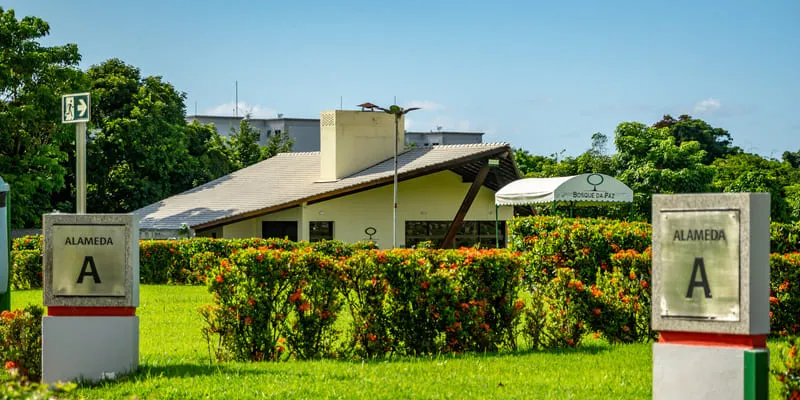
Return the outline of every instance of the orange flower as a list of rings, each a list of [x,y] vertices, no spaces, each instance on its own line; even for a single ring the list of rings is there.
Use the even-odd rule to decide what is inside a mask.
[[[244,319],[245,325],[250,325],[252,323],[252,319],[249,317],[245,317],[245,321]]]
[[[642,288],[648,288],[649,285],[647,281],[643,280],[641,280],[641,284]]]
[[[255,304],[255,300],[252,298],[251,297],[248,301],[248,304],[252,306],[253,305]]]
[[[14,369],[18,366],[16,362],[12,361],[7,361],[5,364],[5,369],[8,370]]]
[[[630,280],[634,280],[636,279],[636,275],[634,271],[631,271],[629,275]]]
[[[600,337],[600,336],[599,332],[595,332],[593,335],[594,336],[592,337],[596,339]]]
[[[429,287],[429,283],[426,279],[426,281],[422,282],[420,286],[424,289],[426,289],[426,291]]]
[[[304,302],[298,307],[298,311],[303,312],[307,311],[310,307],[310,303],[306,302]]]
[[[377,337],[373,334],[371,333],[367,335],[367,337],[369,341],[374,341],[372,342],[376,341]]]
[[[219,283],[223,283],[224,281],[224,279],[222,275],[218,275],[217,277],[216,275],[215,281]]]
[[[599,308],[595,308],[593,311],[593,313],[595,316],[599,316],[601,314],[601,310]]]
[[[779,303],[779,299],[777,297],[771,296],[770,295],[769,302],[772,304],[777,304]]]
[[[263,254],[259,253],[256,257],[256,260],[260,262],[262,262],[264,257],[263,258]]]
[[[524,309],[525,304],[523,301],[519,300],[515,302],[514,306],[516,310],[521,310],[523,307]]]
[[[290,294],[289,301],[292,302],[296,302],[302,298],[302,288],[297,288],[297,289],[291,296]]]
[[[625,332],[629,332],[630,330],[630,328],[626,325],[624,326],[622,326],[622,330]]]
[[[789,286],[789,282],[790,281],[786,280],[779,286],[778,290],[780,291],[784,291],[788,290]]]

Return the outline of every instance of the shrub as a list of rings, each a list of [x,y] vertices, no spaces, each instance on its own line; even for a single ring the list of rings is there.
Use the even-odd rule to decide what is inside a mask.
[[[42,247],[43,239],[43,235],[27,235],[27,236],[16,238],[12,241],[12,250],[36,250],[41,251]]]
[[[10,252],[11,274],[11,288],[18,290],[38,289],[42,288],[43,265],[41,252],[38,250],[14,250]]]
[[[574,270],[567,268],[557,268],[552,279],[545,281],[538,279],[527,280],[531,298],[525,306],[524,311],[525,316],[522,331],[528,339],[532,348],[575,347],[579,345],[586,331],[585,321],[587,310],[587,306],[585,293],[586,285],[577,278]],[[537,275],[537,272],[529,270],[525,276]],[[521,303],[515,308],[523,308]]]
[[[773,369],[772,373],[777,379],[779,383],[779,392],[781,398],[794,400],[800,398],[800,358],[798,358],[798,336],[793,335],[788,338],[787,343],[779,347],[779,354],[781,369]]]
[[[29,305],[25,309],[12,311],[3,311],[0,315],[0,358],[6,370],[15,370],[19,375],[24,376],[33,381],[38,381],[41,376],[41,323],[44,310],[41,306]]]
[[[793,223],[782,223],[774,222],[770,224],[770,232],[771,252],[784,254],[787,253],[800,252],[800,221],[796,221]]]
[[[596,283],[590,289],[590,310],[588,317],[590,325],[594,331],[601,332],[612,343],[628,343],[640,341],[648,341],[655,338],[650,328],[651,304],[651,254],[649,250],[639,253],[633,250],[623,250],[612,256],[612,263],[611,270],[598,269]]]
[[[792,253],[788,254],[771,254],[770,259],[770,304],[771,330],[773,334],[785,335],[798,332],[800,325],[800,253]]]

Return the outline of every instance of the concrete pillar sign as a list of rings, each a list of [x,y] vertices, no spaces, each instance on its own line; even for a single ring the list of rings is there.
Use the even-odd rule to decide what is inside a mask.
[[[711,194],[654,195],[652,204],[653,240],[652,330],[659,332],[659,341],[653,345],[653,399],[768,399],[769,352],[766,346],[766,337],[769,332],[769,232],[770,198],[768,193],[726,193]]]
[[[42,324],[42,380],[46,383],[79,379],[89,381],[97,381],[135,370],[138,366],[139,346],[139,320],[135,313],[139,303],[139,272],[138,217],[132,214],[46,214],[44,218],[44,305],[49,308]]]

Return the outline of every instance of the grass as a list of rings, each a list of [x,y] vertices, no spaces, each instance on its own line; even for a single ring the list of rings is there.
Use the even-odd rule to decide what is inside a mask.
[[[94,385],[82,385],[74,393],[75,398],[104,399],[184,399],[199,398],[232,399],[265,398],[297,399],[304,398],[390,399],[401,398],[459,399],[466,398],[599,399],[651,399],[651,344],[611,346],[601,341],[591,341],[577,349],[491,354],[453,355],[360,362],[343,360],[211,364],[205,343],[200,334],[201,321],[197,309],[212,299],[204,287],[146,285],[141,287],[141,303],[137,313],[140,317],[140,369],[135,373],[117,380]],[[30,303],[42,304],[42,291],[21,291],[12,293],[12,308],[20,308]],[[779,364],[775,350],[780,341],[770,341],[773,368]],[[771,379],[771,398],[778,399],[776,381]]]

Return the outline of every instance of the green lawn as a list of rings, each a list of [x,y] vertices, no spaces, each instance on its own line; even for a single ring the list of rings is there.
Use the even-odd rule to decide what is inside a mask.
[[[210,363],[207,348],[200,334],[201,320],[196,310],[212,298],[203,287],[146,286],[141,287],[141,305],[137,312],[140,317],[140,370],[133,375],[99,385],[80,387],[75,393],[76,397],[113,399],[226,398],[345,398],[349,399],[402,398],[426,398],[635,399],[651,398],[651,346],[647,344],[612,346],[600,341],[590,342],[579,349],[480,355],[446,356],[386,361],[294,361],[278,363]],[[42,304],[41,291],[24,291],[12,293],[12,308],[20,308],[29,303]],[[771,388],[772,398],[778,398],[774,379]],[[780,342],[770,342],[773,351]]]

